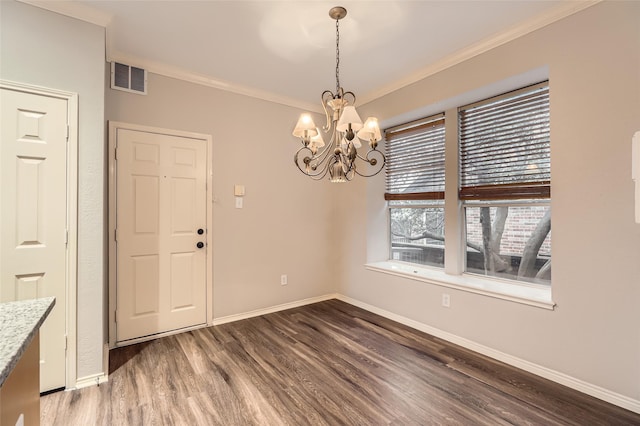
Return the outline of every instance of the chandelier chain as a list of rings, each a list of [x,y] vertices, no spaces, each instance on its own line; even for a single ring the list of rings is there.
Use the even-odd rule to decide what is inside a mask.
[[[339,19],[336,19],[336,95],[338,94],[340,90],[339,73],[339,66],[340,62],[339,53]]]

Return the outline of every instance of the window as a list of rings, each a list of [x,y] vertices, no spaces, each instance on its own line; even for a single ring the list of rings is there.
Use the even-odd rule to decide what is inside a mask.
[[[543,82],[522,89],[453,109],[441,114],[391,128],[386,130],[387,169],[385,198],[389,205],[390,259],[422,265],[445,267],[449,281],[464,282],[450,277],[465,273],[482,275],[522,282],[549,285],[551,265],[550,200],[550,139],[548,82]],[[458,131],[445,134],[445,118],[457,123]],[[445,217],[455,225],[446,227],[451,234],[445,257]],[[457,155],[458,168],[445,169],[445,152],[454,163]],[[448,196],[445,204],[445,177],[448,191],[457,191],[457,196]],[[497,285],[512,285],[507,281],[496,280]]]
[[[389,129],[385,133],[387,158],[385,199],[389,201],[390,213],[391,259],[432,266],[444,267],[444,197],[445,163],[444,114],[440,114]]]
[[[548,85],[546,82],[459,108],[459,150],[460,186],[459,197],[464,206],[466,253],[465,271],[544,284],[550,283],[551,252],[550,247],[550,169],[549,102]]]

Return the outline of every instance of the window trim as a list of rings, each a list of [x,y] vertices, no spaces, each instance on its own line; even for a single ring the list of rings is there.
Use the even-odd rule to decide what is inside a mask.
[[[444,110],[445,126],[445,191],[444,198],[445,224],[445,264],[443,268],[391,260],[390,210],[393,199],[385,197],[386,223],[386,241],[387,247],[385,260],[369,262],[364,265],[368,271],[383,273],[430,284],[545,309],[553,310],[556,305],[552,298],[552,286],[480,275],[465,271],[466,256],[465,225],[464,211],[465,205],[485,204],[485,200],[478,198],[465,200],[460,197],[459,148],[458,133],[460,104],[451,105]],[[538,200],[543,203],[553,204],[550,196],[530,198],[526,203],[534,203]],[[545,84],[551,88],[550,82],[546,79],[541,83],[531,84],[515,90],[529,90],[537,84]],[[509,91],[500,96],[507,96],[515,92]],[[396,129],[407,125],[400,125],[391,128]],[[501,203],[494,199],[492,203]],[[522,201],[527,197],[520,197]],[[470,103],[463,106],[474,105]],[[419,198],[428,203],[424,198]],[[483,102],[484,98],[477,102]]]
[[[550,286],[546,286],[491,277],[487,277],[471,273],[465,273],[458,275],[451,275],[440,269],[399,261],[389,260],[385,261],[375,262],[364,264],[367,270],[396,276],[435,285],[513,302],[554,311],[556,305],[553,301]]]
[[[460,187],[458,191],[461,213],[466,219],[466,208],[487,206],[487,203],[477,203],[484,201],[492,201],[500,203],[504,206],[510,207],[522,200],[546,201],[551,208],[550,145],[550,88],[548,79],[541,82],[462,106],[457,109],[458,169]],[[528,159],[532,150],[537,151],[540,141],[544,141],[544,168],[543,179],[531,179],[521,172],[517,173],[510,169],[503,171],[494,164],[496,160],[480,148],[484,142],[488,142],[492,154],[496,146],[487,137],[492,128],[495,118],[499,119],[498,129],[501,149],[507,147],[509,143],[515,142],[514,151]],[[525,117],[525,120],[519,120],[517,124],[532,123],[531,119],[535,116],[535,128],[544,130],[543,137],[532,144],[530,140],[520,141],[523,134],[519,132],[503,133],[505,125],[512,122],[514,117]],[[472,170],[478,166],[489,173],[489,183],[482,185],[469,185],[465,178],[465,170]],[[461,274],[476,273],[467,269],[468,254],[467,239],[467,224],[465,218],[461,236],[463,240],[459,253],[464,258]],[[465,138],[464,128],[472,129],[482,125],[481,136],[474,130],[469,131]],[[503,278],[507,282],[521,283],[514,274],[513,279]],[[545,117],[545,121],[537,121],[540,113]],[[469,121],[464,121],[468,114],[472,115]],[[475,153],[470,152],[470,147],[474,147]],[[547,286],[551,287],[552,283],[550,279]],[[516,161],[520,165],[520,156]],[[477,107],[478,111],[470,111]],[[467,156],[462,155],[466,150]],[[506,118],[501,115],[507,113]]]

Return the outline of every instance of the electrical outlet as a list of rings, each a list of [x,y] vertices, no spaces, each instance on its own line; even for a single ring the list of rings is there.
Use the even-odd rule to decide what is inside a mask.
[[[281,275],[281,285],[284,286],[288,284],[288,278],[286,274],[282,274],[284,275]]]
[[[450,306],[450,295],[445,293],[443,293],[442,296],[442,306],[445,307],[449,308]]]

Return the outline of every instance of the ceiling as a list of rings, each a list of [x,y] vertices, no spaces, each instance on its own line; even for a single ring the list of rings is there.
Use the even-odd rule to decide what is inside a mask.
[[[79,0],[69,1],[47,0],[21,0],[28,3],[104,26],[107,34],[107,60],[122,62],[162,74],[306,109],[318,110],[320,95],[325,89],[335,91],[336,49],[336,27],[328,12],[331,7],[341,4],[349,13],[340,23],[340,82],[344,90],[356,92],[358,104],[365,103],[468,58],[576,12],[597,2],[568,0],[438,1],[235,1]]]

